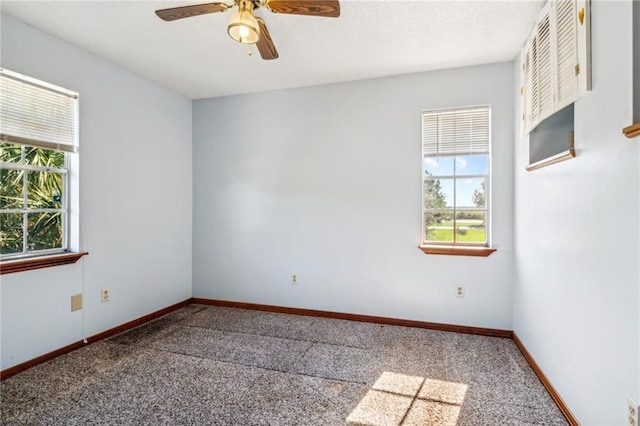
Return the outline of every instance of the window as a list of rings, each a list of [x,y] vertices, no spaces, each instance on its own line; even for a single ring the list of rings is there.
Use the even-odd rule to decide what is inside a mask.
[[[0,252],[3,256],[24,255],[35,253],[66,250],[68,237],[66,232],[67,204],[66,200],[68,171],[66,165],[66,156],[64,152],[9,143],[0,143],[0,171],[2,191],[0,197],[0,222],[2,226],[2,241],[0,245]]]
[[[423,112],[423,234],[422,245],[481,246],[488,246],[490,239],[489,227],[490,221],[489,199],[490,193],[490,142],[491,138],[490,107],[482,106]]]
[[[78,94],[7,70],[0,69],[0,258],[4,261],[13,259],[67,252],[77,248],[72,239],[77,239],[77,213],[77,192],[72,194],[71,188],[77,188],[77,178]]]

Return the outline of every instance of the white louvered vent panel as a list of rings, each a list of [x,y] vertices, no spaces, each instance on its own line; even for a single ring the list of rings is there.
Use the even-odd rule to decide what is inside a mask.
[[[547,14],[539,23],[537,36],[538,48],[538,59],[537,63],[538,67],[538,103],[538,120],[542,121],[554,112],[553,85],[552,73],[551,52],[550,18]]]
[[[531,41],[531,94],[530,123],[533,128],[539,121],[539,82],[538,59],[538,50],[537,35]]]
[[[557,45],[557,73],[558,103],[557,108],[561,109],[578,99],[578,80],[575,69],[578,63],[577,52],[577,13],[575,0],[558,0],[556,9]]]
[[[591,66],[590,27],[591,17],[590,0],[549,0],[542,9],[522,52],[521,79],[524,91],[522,99],[523,117],[522,116],[524,133],[530,133],[542,121],[572,103],[591,90]]]

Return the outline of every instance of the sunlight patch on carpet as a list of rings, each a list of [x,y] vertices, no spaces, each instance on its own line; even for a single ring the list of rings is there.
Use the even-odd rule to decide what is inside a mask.
[[[374,384],[346,419],[349,424],[368,426],[399,426],[418,425],[455,426],[457,422],[467,389],[466,384],[445,381],[391,372],[383,372]]]

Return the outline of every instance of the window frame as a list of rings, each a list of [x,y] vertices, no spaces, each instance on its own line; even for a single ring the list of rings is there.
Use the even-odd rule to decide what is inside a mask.
[[[5,125],[0,124],[0,142],[14,144],[21,146],[21,164],[13,163],[3,163],[3,168],[22,169],[24,173],[23,179],[27,179],[26,175],[30,171],[62,174],[62,205],[60,209],[53,209],[61,212],[63,228],[62,247],[28,252],[23,239],[23,252],[0,255],[0,275],[75,263],[87,253],[81,247],[79,204],[79,156],[78,152],[79,140],[79,96],[77,92],[0,67],[0,82],[3,89],[1,95],[5,101],[0,109],[0,122],[6,117]],[[32,147],[64,152],[65,160],[64,169],[23,164],[25,147]],[[23,213],[23,229],[27,212],[35,212],[41,209],[23,209],[27,206],[23,201],[22,209],[3,209],[3,211],[14,210],[19,213]],[[43,132],[35,129],[34,122],[47,126]],[[28,187],[23,182],[23,196],[27,196]],[[16,103],[13,97],[24,100]],[[25,121],[16,121],[16,116]],[[43,110],[49,112],[43,115]]]
[[[1,261],[35,257],[69,252],[69,244],[70,236],[68,215],[69,205],[69,166],[70,160],[68,152],[61,151],[64,155],[64,167],[60,168],[27,164],[25,160],[26,153],[25,152],[27,147],[31,147],[41,149],[54,150],[31,145],[12,143],[14,145],[19,146],[21,151],[21,157],[19,162],[6,162],[0,161],[0,169],[15,170],[19,170],[23,172],[22,179],[22,189],[23,203],[21,208],[14,208],[8,209],[0,208],[0,214],[22,214],[22,226],[23,234],[22,251],[13,253],[0,254]],[[61,213],[61,247],[39,250],[29,250],[28,216],[35,213]],[[62,175],[62,183],[61,208],[33,208],[29,207],[29,185],[28,172],[55,173]],[[4,143],[11,143],[11,142],[0,141]]]
[[[491,176],[492,154],[492,108],[489,104],[460,107],[422,110],[422,130],[423,134],[421,167],[422,209],[421,219],[422,223],[422,230],[420,247],[426,254],[443,254],[481,256],[488,256],[496,250],[491,248]],[[442,114],[468,110],[486,109],[488,114],[488,147],[486,152],[455,152],[439,151],[434,154],[425,154],[425,114]],[[485,241],[481,242],[457,241],[456,230],[456,214],[465,211],[480,211],[484,212],[485,232]],[[456,183],[460,179],[481,178],[485,179],[485,199],[484,208],[460,208],[456,206]],[[443,179],[451,180],[453,184],[453,206],[447,209],[427,208],[425,204],[425,181],[430,180],[441,180]],[[442,211],[451,212],[453,225],[453,241],[443,241],[427,240],[427,227],[425,215],[431,211]],[[456,158],[468,156],[482,156],[486,157],[486,174],[456,174]],[[425,158],[442,158],[449,157],[453,159],[453,175],[426,176],[424,162]]]

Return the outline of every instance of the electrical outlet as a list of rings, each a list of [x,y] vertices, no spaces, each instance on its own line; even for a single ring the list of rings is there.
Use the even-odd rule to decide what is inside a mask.
[[[101,290],[101,300],[103,303],[106,302],[110,301],[110,293],[109,289],[104,288],[102,289]]]
[[[291,284],[296,285],[298,284],[298,279],[297,274],[292,274],[291,277]]]
[[[629,396],[627,396],[628,408],[628,418],[627,425],[630,426],[639,426],[638,422],[639,420],[639,416],[638,412],[639,408],[638,404]]]
[[[83,309],[82,308],[82,294],[76,294],[71,296],[71,312],[75,311]]]
[[[463,298],[465,297],[465,287],[462,285],[458,285],[456,288],[456,297]]]

